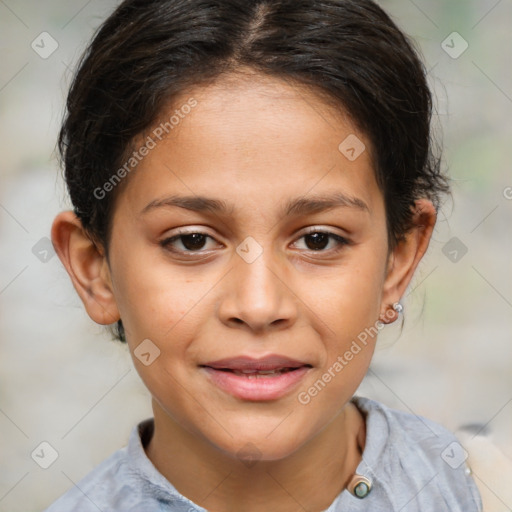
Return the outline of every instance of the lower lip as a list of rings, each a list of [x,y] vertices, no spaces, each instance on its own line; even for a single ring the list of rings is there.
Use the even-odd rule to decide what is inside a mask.
[[[209,367],[201,368],[206,372],[210,379],[222,390],[239,399],[253,401],[267,401],[279,399],[287,394],[301,381],[311,368],[307,367],[302,367],[295,370],[286,372],[276,376],[261,376],[254,378],[250,378],[238,375],[228,371],[217,370]]]

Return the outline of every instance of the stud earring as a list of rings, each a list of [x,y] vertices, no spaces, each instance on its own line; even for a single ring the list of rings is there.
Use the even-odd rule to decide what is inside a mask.
[[[400,302],[396,302],[393,304],[393,308],[398,314],[402,313],[404,308]]]

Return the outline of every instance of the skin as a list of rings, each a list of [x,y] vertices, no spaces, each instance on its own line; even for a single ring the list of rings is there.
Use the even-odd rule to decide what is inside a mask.
[[[299,403],[297,397],[317,381],[365,328],[394,321],[391,305],[401,298],[428,246],[437,215],[430,200],[417,200],[413,228],[392,253],[388,253],[384,200],[373,173],[370,142],[345,115],[335,112],[310,90],[271,78],[234,76],[186,92],[178,106],[193,96],[199,103],[163,141],[157,144],[130,175],[116,203],[108,259],[102,247],[92,243],[71,211],[61,212],[52,225],[52,242],[91,318],[99,324],[110,324],[122,318],[131,354],[144,339],[150,339],[162,352],[148,367],[133,356],[135,366],[152,396],[156,431],[145,451],[155,466],[183,494],[205,508],[219,512],[267,510],[270,502],[274,511],[325,510],[347,484],[360,461],[366,435],[364,418],[350,400],[368,369],[376,341],[375,336],[307,406]],[[242,354],[260,357],[273,353],[281,354],[313,365],[298,387],[284,397],[274,401],[247,401],[235,398],[213,385],[198,364]],[[321,211],[283,216],[282,206],[290,200],[337,192],[364,201],[369,209],[341,206]],[[205,196],[225,201],[231,207],[223,213],[193,211],[174,206],[158,206],[140,214],[151,201],[172,195]],[[179,238],[165,248],[159,242],[177,234],[179,228],[208,235],[192,254]],[[354,161],[349,161],[337,148],[349,134],[355,134],[368,148]],[[256,260],[248,264],[235,250],[250,235],[264,250]],[[305,236],[310,227],[340,235],[350,242],[341,246],[332,238],[318,241]],[[249,444],[258,450],[258,462],[245,465],[237,453]]]

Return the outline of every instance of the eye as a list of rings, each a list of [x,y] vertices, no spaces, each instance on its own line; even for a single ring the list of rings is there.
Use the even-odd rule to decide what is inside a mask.
[[[208,251],[208,249],[204,250],[205,246],[209,240],[214,241],[212,237],[205,233],[199,232],[182,232],[162,240],[159,244],[166,249],[172,252],[190,254],[199,253]],[[338,252],[343,246],[351,244],[347,239],[335,233],[314,228],[307,233],[301,236],[299,240],[304,239],[306,245],[305,250],[309,250],[315,252]],[[334,246],[329,249],[329,245],[332,240]]]
[[[343,246],[351,244],[346,238],[332,232],[314,228],[299,238],[305,240],[306,249],[315,252],[331,252],[325,248],[328,247],[331,240],[333,241],[334,249],[331,245],[331,250],[334,252],[341,250]]]
[[[208,239],[215,240],[205,233],[199,232],[182,232],[174,236],[162,240],[159,244],[163,247],[173,252],[183,253],[207,252],[199,250],[203,249]],[[181,247],[176,248],[177,245],[181,245]]]

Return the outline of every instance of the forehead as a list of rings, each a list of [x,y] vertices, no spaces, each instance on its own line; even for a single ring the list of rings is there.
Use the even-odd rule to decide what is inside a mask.
[[[312,194],[326,195],[341,191],[345,196],[359,199],[367,205],[370,212],[378,211],[382,198],[375,179],[372,162],[370,142],[356,127],[342,110],[336,110],[310,89],[287,81],[257,75],[227,76],[208,86],[199,86],[183,92],[170,107],[163,110],[157,122],[141,139],[141,144],[150,136],[155,144],[132,172],[123,196],[125,204],[140,211],[150,203],[172,194],[221,198],[230,206],[251,205],[266,214],[272,209],[279,210],[294,197]]]

